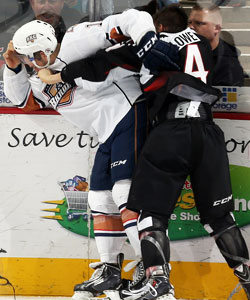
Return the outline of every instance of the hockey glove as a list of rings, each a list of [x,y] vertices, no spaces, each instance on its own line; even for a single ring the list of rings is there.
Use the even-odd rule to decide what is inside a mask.
[[[160,40],[154,32],[149,32],[144,35],[139,44],[137,48],[137,56],[141,59],[143,63],[146,68],[153,72],[156,71],[160,71],[181,70],[177,63],[179,60],[179,56],[178,47],[170,43]]]

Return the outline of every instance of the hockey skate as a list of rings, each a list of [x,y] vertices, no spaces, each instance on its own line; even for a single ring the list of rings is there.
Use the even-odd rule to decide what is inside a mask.
[[[92,300],[99,299],[98,296],[105,295],[106,297],[101,299],[111,300],[109,299],[116,300],[120,300],[119,294],[119,290],[122,286],[121,273],[121,266],[123,261],[123,257],[119,256],[118,259],[118,264],[112,264],[99,262],[97,263],[91,263],[90,267],[95,270],[93,274],[90,279],[74,286],[74,294],[71,300]]]
[[[249,266],[246,264],[242,264],[234,270],[234,274],[239,278],[239,281],[247,296],[247,299],[250,300],[250,273]]]
[[[156,268],[156,270],[152,272],[149,278],[145,284],[139,289],[135,290],[132,290],[133,294],[129,295],[129,299],[131,300],[135,299],[140,300],[154,300],[160,298],[158,299],[167,300],[177,300],[174,296],[174,289],[172,285],[170,283],[168,273],[169,275],[169,270],[168,266],[160,266]]]
[[[143,261],[141,260],[136,264],[135,269],[133,275],[133,280],[129,282],[127,288],[120,290],[120,296],[122,299],[131,300],[139,298],[141,296],[142,292],[140,292],[145,285],[146,285],[147,281],[146,275],[143,263]]]

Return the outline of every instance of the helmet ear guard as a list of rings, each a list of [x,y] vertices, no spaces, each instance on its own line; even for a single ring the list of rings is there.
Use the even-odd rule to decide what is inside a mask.
[[[27,56],[30,61],[38,68],[43,68],[48,66],[50,62],[50,56],[55,50],[57,46],[57,41],[54,28],[49,24],[45,22],[38,20],[34,20],[28,23],[27,23],[18,29],[15,33],[13,37],[13,45],[15,50],[18,54]],[[41,67],[36,64],[34,56],[34,53],[38,52],[41,51],[46,55],[48,61],[46,65]]]

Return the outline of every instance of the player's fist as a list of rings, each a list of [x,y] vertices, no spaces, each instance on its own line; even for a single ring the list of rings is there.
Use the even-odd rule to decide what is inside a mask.
[[[54,84],[62,81],[61,77],[61,73],[52,74],[52,71],[49,69],[43,68],[45,69],[42,69],[38,70],[38,77],[44,82],[48,84]]]
[[[158,38],[155,33],[156,32],[151,31],[149,32],[147,32],[141,39],[138,45],[137,50],[137,56],[142,60],[146,57],[154,45],[158,40]]]
[[[141,59],[143,63],[146,68],[152,71],[162,71],[179,70],[178,62],[179,58],[179,51],[178,47],[170,43],[160,40],[154,32],[147,32],[143,37],[138,45],[137,50],[137,56]]]
[[[179,50],[177,46],[167,42],[161,40],[157,40],[156,42],[145,58],[144,57],[143,63],[146,68],[152,71],[175,71],[180,70],[180,68],[178,64],[179,58]]]
[[[11,40],[8,44],[8,46],[6,52],[3,53],[3,57],[8,67],[12,69],[16,69],[21,63],[21,62],[16,53],[14,49],[13,43]]]

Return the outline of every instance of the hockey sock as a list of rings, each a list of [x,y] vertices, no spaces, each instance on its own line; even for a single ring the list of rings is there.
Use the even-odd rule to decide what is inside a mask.
[[[111,191],[107,190],[101,191],[96,191],[90,190],[88,197],[88,201],[94,221],[94,227],[95,239],[98,252],[100,256],[101,262],[113,263],[117,263],[117,256],[120,252],[127,238],[123,226],[119,210],[113,200],[112,196]]]
[[[113,187],[112,192],[112,194],[114,201],[118,207],[120,211],[124,228],[125,230],[130,243],[135,252],[135,256],[140,257],[141,257],[141,253],[139,237],[137,226],[137,224],[138,214],[127,209],[126,210],[126,205],[128,197],[131,181],[132,180],[127,179],[125,180],[121,180],[116,182]]]
[[[122,223],[120,216],[105,215],[101,215],[95,216],[94,214],[94,229],[96,245],[99,253],[101,262],[117,263],[117,256],[122,250],[124,244],[127,238]]]

